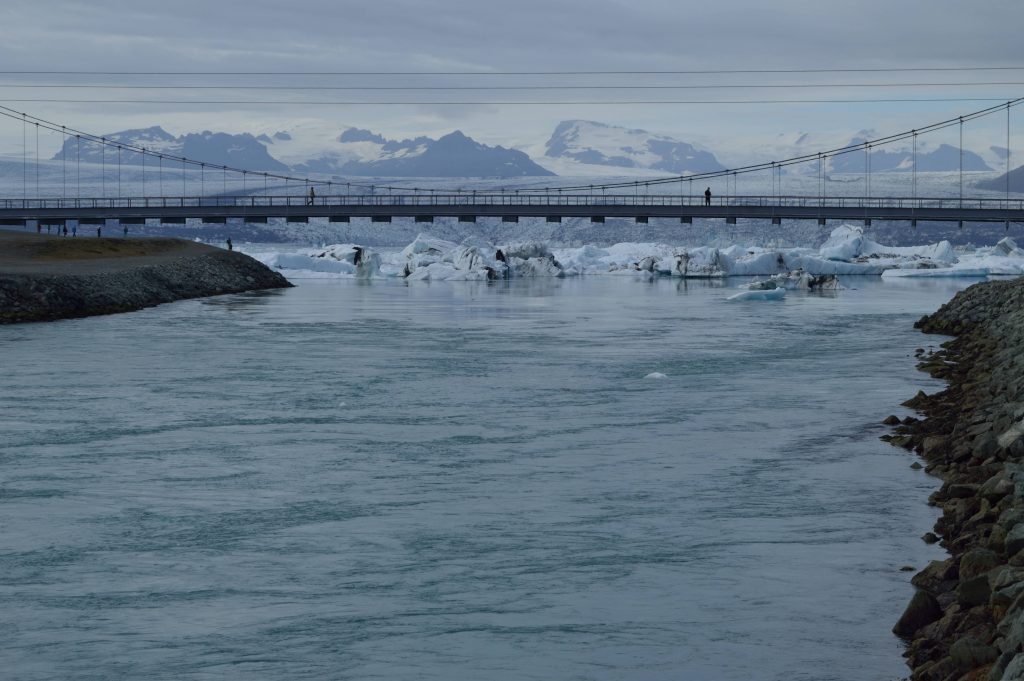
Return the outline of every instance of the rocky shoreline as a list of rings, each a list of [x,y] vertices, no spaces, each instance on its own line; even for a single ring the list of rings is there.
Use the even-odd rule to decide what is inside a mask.
[[[940,541],[951,557],[931,563],[911,579],[917,591],[893,631],[909,642],[906,653],[914,681],[991,681],[1024,679],[1024,354],[1024,280],[979,283],[961,292],[932,315],[923,317],[915,326],[924,332],[955,336],[930,356],[919,350],[920,369],[949,382],[946,389],[930,396],[922,392],[904,404],[920,412],[924,418],[885,419],[896,431],[884,439],[921,455],[927,471],[944,481],[928,502],[942,509],[942,515],[924,541]]]
[[[283,276],[244,254],[174,239],[41,239],[7,233],[0,240],[0,324],[53,320],[132,311],[178,300],[292,286]]]

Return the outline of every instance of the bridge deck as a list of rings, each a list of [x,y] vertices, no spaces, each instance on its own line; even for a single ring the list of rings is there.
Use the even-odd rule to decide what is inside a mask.
[[[304,197],[173,197],[105,199],[0,199],[0,221],[39,220],[47,221],[78,220],[206,219],[211,220],[285,218],[376,218],[401,217],[427,219],[438,217],[473,218],[477,217],[518,218],[678,218],[809,219],[960,221],[1024,222],[1024,199],[878,198],[850,197],[825,198],[744,196],[715,198],[711,205],[677,196],[501,195],[414,195],[317,197],[311,206]]]

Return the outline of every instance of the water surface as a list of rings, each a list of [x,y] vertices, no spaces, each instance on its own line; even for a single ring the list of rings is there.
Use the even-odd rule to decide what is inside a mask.
[[[935,519],[925,500],[936,481],[910,469],[908,455],[879,441],[879,421],[917,390],[939,385],[913,369],[913,349],[940,341],[912,330],[912,322],[970,282],[886,282],[865,277],[833,296],[794,294],[782,302],[724,303],[728,290],[709,283],[608,277],[490,284],[309,281],[292,290],[175,303],[133,314],[0,328],[0,528],[0,666],[11,679],[609,679],[835,680],[896,679],[906,674],[898,641],[888,632],[912,592],[903,565],[921,566],[940,552],[918,538]]]

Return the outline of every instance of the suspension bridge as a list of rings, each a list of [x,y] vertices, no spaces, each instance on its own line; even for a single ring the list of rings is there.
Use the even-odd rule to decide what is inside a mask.
[[[741,219],[770,220],[774,225],[789,220],[885,221],[989,222],[999,223],[1024,222],[1024,199],[1011,195],[1009,182],[1011,111],[1024,101],[1022,97],[922,127],[846,146],[779,160],[706,173],[585,185],[552,185],[481,190],[445,188],[424,189],[399,183],[342,182],[270,172],[259,172],[172,155],[96,135],[0,106],[0,117],[23,127],[22,197],[0,198],[0,226],[84,224],[184,224],[188,219],[210,224],[226,224],[229,220],[260,224],[276,218],[299,223],[319,218],[340,224],[359,218],[386,224],[396,217],[429,223],[438,218],[454,218],[466,223],[488,218],[514,223],[523,218],[556,222],[573,217],[599,223],[609,219],[631,219],[641,224],[653,219],[676,219],[685,224],[697,219],[723,219],[729,224]],[[1006,191],[977,195],[965,194],[963,158],[965,127],[975,120],[1005,114],[1006,130]],[[942,197],[918,195],[918,138],[948,128],[959,128],[959,194]],[[872,155],[889,146],[903,143],[911,146],[910,191],[906,197],[872,193]],[[63,149],[61,193],[45,197],[39,189],[39,132],[62,135]],[[837,156],[863,154],[863,196],[829,196],[829,166]],[[81,154],[83,147],[101,150],[101,195],[86,196],[81,189]],[[817,192],[783,193],[784,175],[799,166],[805,176],[817,174]],[[143,195],[128,195],[122,182],[122,156],[131,156],[136,174],[141,163]],[[743,195],[736,191],[738,177],[765,174],[771,183],[771,194]],[[164,193],[164,172],[178,172],[182,191],[177,196]],[[732,190],[706,197],[701,187],[716,180]],[[69,140],[76,153],[73,182],[68,183]],[[148,170],[151,188],[158,173],[159,195],[145,195]],[[240,183],[242,191],[226,192],[229,175]],[[35,134],[36,154],[29,162],[30,133]],[[289,188],[285,193],[271,191],[271,182]],[[200,192],[189,191],[189,184],[199,179]],[[205,192],[206,185],[223,187],[221,192]],[[28,191],[34,178],[36,192]]]

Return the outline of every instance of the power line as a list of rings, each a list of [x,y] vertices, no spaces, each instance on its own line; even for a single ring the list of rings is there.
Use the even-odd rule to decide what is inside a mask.
[[[1007,97],[946,97],[942,98],[876,98],[854,99],[775,99],[721,100],[586,100],[543,101],[539,100],[497,101],[490,100],[470,101],[425,101],[415,100],[395,101],[391,100],[369,101],[289,100],[185,100],[163,99],[75,99],[53,98],[0,98],[0,102],[15,103],[125,104],[190,105],[262,105],[341,106],[478,105],[511,106],[634,105],[699,105],[798,104],[896,103],[961,102],[1005,102]]]
[[[945,72],[1000,71],[1024,70],[1023,66],[948,67],[895,67],[873,68],[843,68],[833,69],[819,68],[797,69],[704,69],[682,70],[601,70],[517,71],[209,71],[110,71],[88,70],[0,70],[0,74],[19,75],[120,75],[171,76],[209,75],[232,76],[450,76],[454,75],[463,76],[570,75],[680,75],[767,74],[850,73]]]
[[[1017,86],[1024,85],[1022,81],[1001,81],[997,82],[979,82],[931,83],[925,82],[903,83],[825,83],[803,84],[727,84],[675,85],[542,85],[512,86],[287,86],[265,85],[124,85],[102,84],[32,84],[0,83],[2,88],[41,89],[100,89],[123,90],[246,90],[269,91],[511,91],[534,90],[703,90],[726,89],[797,89],[820,88],[960,87],[1003,86]]]

